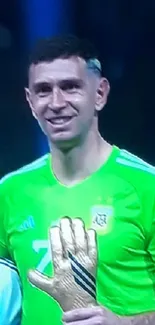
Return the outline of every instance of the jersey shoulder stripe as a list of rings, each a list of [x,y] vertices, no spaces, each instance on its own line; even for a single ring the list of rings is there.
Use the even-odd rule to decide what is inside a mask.
[[[7,179],[9,179],[13,176],[24,174],[24,173],[38,169],[46,165],[47,157],[48,159],[48,154],[47,154],[42,157],[29,164],[22,167],[16,171],[14,171],[4,176],[0,181],[0,185],[4,183]]]
[[[122,165],[137,169],[148,172],[149,173],[155,175],[155,167],[150,164],[146,162],[142,159],[138,157],[137,156],[132,154],[125,150],[120,150],[120,155],[116,158],[116,162]]]
[[[131,161],[136,162],[140,164],[144,165],[151,168],[153,167],[154,168],[152,165],[144,161],[144,160],[137,156],[125,150],[121,150],[120,152],[120,156]]]

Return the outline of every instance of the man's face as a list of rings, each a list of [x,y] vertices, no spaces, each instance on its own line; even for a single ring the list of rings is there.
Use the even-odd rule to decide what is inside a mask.
[[[74,57],[75,58],[63,59],[56,59],[51,62],[45,62],[34,65],[31,65],[29,75],[29,87],[26,91],[27,99],[31,107],[33,115],[35,116],[42,129],[46,135],[50,143],[59,146],[73,144],[84,137],[85,135],[93,125],[97,111],[104,105],[105,98],[100,98],[107,96],[104,92],[104,88],[101,92],[100,78],[96,76],[93,72],[88,70],[86,62],[80,58]]]

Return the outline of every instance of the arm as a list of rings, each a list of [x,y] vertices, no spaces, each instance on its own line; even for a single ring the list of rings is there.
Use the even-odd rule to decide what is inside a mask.
[[[7,242],[7,232],[5,228],[5,223],[7,214],[6,193],[5,194],[3,183],[4,182],[0,181],[0,325],[20,325],[21,321],[21,294],[20,281],[17,270],[14,264],[10,261],[5,258],[9,258],[9,252]]]
[[[99,307],[87,308],[79,309],[70,311],[63,314],[63,322],[67,325],[120,325],[155,325],[155,313],[145,314],[137,316],[127,317],[119,316],[113,313],[109,310],[103,307],[97,306]]]
[[[155,313],[148,313],[150,314],[146,314],[138,316],[126,318],[124,320],[125,321],[124,325],[154,325],[155,323]],[[122,320],[123,321],[123,317]]]
[[[1,180],[0,181],[0,258],[9,258],[10,260],[10,256],[7,245],[7,235],[5,227],[5,220],[7,216],[7,209],[6,198],[5,187]]]
[[[17,270],[13,263],[8,261],[4,259],[0,259],[0,310],[0,320],[1,318],[0,324],[3,325],[19,325],[21,320],[21,299],[22,301],[21,293],[20,280],[18,275]]]
[[[134,316],[128,318],[124,318],[124,321],[126,321],[125,325],[154,325],[155,323],[155,311],[153,312],[142,315],[138,315],[134,317]],[[148,238],[147,247],[147,251],[150,256],[151,259],[154,265],[155,265],[155,217],[154,219],[151,226],[151,230]],[[155,284],[155,277],[154,279],[154,286]],[[123,321],[123,318],[122,319]]]

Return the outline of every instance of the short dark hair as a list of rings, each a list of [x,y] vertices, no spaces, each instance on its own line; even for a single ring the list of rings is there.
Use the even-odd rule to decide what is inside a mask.
[[[50,62],[58,58],[62,58],[66,59],[73,56],[77,56],[83,59],[87,62],[89,68],[95,70],[97,71],[95,72],[101,73],[101,66],[100,62],[98,58],[98,54],[96,49],[92,43],[85,39],[80,39],[77,37],[73,35],[63,35],[61,36],[56,36],[51,38],[43,39],[40,40],[36,43],[30,56],[29,62],[29,66],[32,64],[37,64],[43,62]]]

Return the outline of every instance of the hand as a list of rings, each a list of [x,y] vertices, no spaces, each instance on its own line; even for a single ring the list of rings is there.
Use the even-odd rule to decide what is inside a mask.
[[[62,320],[64,325],[130,325],[132,324],[129,319],[119,317],[107,309],[106,308],[97,306],[98,307],[87,308],[83,308],[70,311],[63,314],[63,316]]]
[[[71,219],[66,217],[61,219],[59,227],[54,227],[50,229],[50,243],[52,254],[52,259],[54,270],[54,277],[52,278],[46,276],[36,271],[29,271],[28,278],[31,283],[51,296],[59,303],[63,311],[68,311],[76,308],[93,306],[97,305],[96,300],[96,279],[97,257],[97,248],[95,231],[91,229],[86,232],[83,221],[79,219]]]

